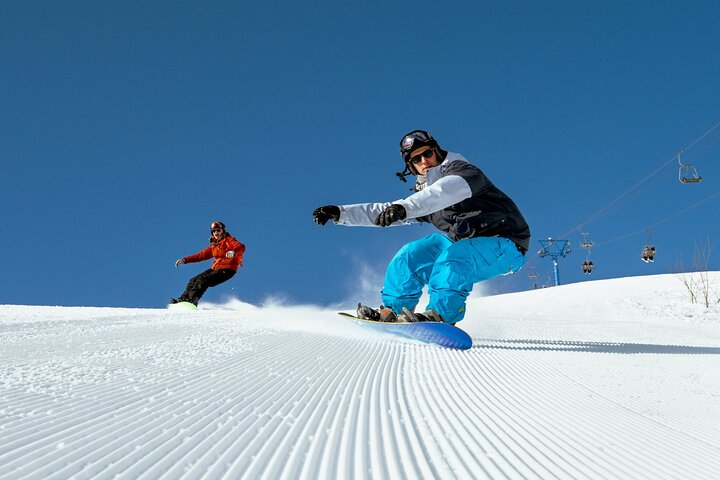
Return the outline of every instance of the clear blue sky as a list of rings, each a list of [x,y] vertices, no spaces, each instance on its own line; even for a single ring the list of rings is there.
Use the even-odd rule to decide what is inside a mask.
[[[271,296],[299,303],[328,304],[352,299],[363,270],[379,275],[400,245],[433,231],[431,226],[377,229],[314,225],[310,213],[319,205],[394,200],[410,193],[393,175],[402,168],[397,143],[402,134],[417,127],[431,131],[445,149],[462,153],[517,202],[532,227],[534,251],[540,239],[564,234],[578,247],[580,222],[599,246],[592,253],[596,278],[673,272],[680,255],[691,265],[695,242],[708,238],[720,243],[719,196],[673,218],[674,214],[720,191],[720,128],[691,147],[687,154],[705,180],[700,185],[680,185],[676,163],[670,163],[618,202],[611,203],[720,121],[720,3],[707,1],[511,2],[338,2],[4,1],[0,5],[0,201],[2,212],[0,303],[120,306],[160,306],[181,292],[188,278],[211,264],[174,267],[174,260],[206,247],[210,221],[221,220],[247,248],[245,266],[231,282],[208,292],[206,299],[217,301],[228,294],[256,304]],[[489,282],[488,292],[531,289],[527,272]],[[579,265],[586,256],[577,249],[562,264],[562,282],[584,281]],[[647,239],[644,229],[660,222],[651,232],[658,252],[654,265],[638,259]],[[544,281],[551,265],[532,254],[531,261]]]

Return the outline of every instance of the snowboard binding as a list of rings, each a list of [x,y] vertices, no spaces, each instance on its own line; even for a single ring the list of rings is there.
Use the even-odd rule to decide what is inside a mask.
[[[379,309],[372,308],[359,303],[355,314],[359,318],[378,322],[397,323],[395,322],[405,323],[428,322],[444,323],[443,319],[438,313],[433,310],[429,310],[423,313],[415,313],[410,311],[404,307],[401,313],[397,314],[389,307],[385,307],[381,305]]]
[[[365,306],[358,302],[358,306],[356,312],[357,317],[360,318],[380,322],[386,322],[393,323],[398,321],[398,316],[392,309],[381,305],[379,309],[375,309],[371,307]]]

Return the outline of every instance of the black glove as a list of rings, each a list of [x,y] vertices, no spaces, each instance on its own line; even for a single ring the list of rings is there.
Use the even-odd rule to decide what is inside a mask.
[[[340,215],[340,210],[338,206],[328,205],[329,206],[318,207],[313,213],[313,219],[316,223],[320,225],[324,225],[331,219],[336,222],[339,221]]]
[[[379,226],[384,227],[391,225],[397,221],[405,219],[407,215],[405,208],[401,205],[395,204],[391,204],[375,219],[374,223]]]

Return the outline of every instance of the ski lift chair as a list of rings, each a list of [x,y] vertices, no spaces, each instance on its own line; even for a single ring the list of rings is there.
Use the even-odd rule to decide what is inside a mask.
[[[647,263],[653,262],[656,251],[655,246],[651,245],[652,237],[652,233],[648,228],[648,238],[642,252],[641,257],[642,260]]]
[[[697,169],[691,165],[685,165],[684,168],[689,175],[683,175],[683,171],[682,167],[679,173],[679,178],[680,182],[685,184],[690,183],[699,183],[702,181],[702,177],[698,175]]]
[[[589,261],[585,260],[587,261],[583,261],[582,266],[583,273],[587,275],[591,274],[593,267],[593,261]]]
[[[641,257],[644,262],[649,263],[654,262],[654,257],[656,252],[656,248],[653,246],[645,246],[642,253]]]
[[[595,245],[594,241],[592,241],[589,237],[589,233],[582,233],[580,234],[584,237],[581,243],[581,248],[585,250],[589,250],[593,248]]]
[[[679,170],[678,175],[679,181],[684,184],[691,183],[699,183],[702,181],[702,177],[698,173],[696,168],[691,164],[683,164],[680,157],[683,152],[679,152],[678,155]]]

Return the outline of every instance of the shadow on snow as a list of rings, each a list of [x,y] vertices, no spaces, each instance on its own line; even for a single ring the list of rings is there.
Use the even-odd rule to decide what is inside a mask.
[[[474,348],[494,349],[517,350],[548,351],[570,351],[600,353],[631,354],[664,354],[687,355],[720,355],[720,347],[687,346],[681,345],[665,345],[615,342],[560,341],[552,340],[512,340],[480,339],[475,342]]]

